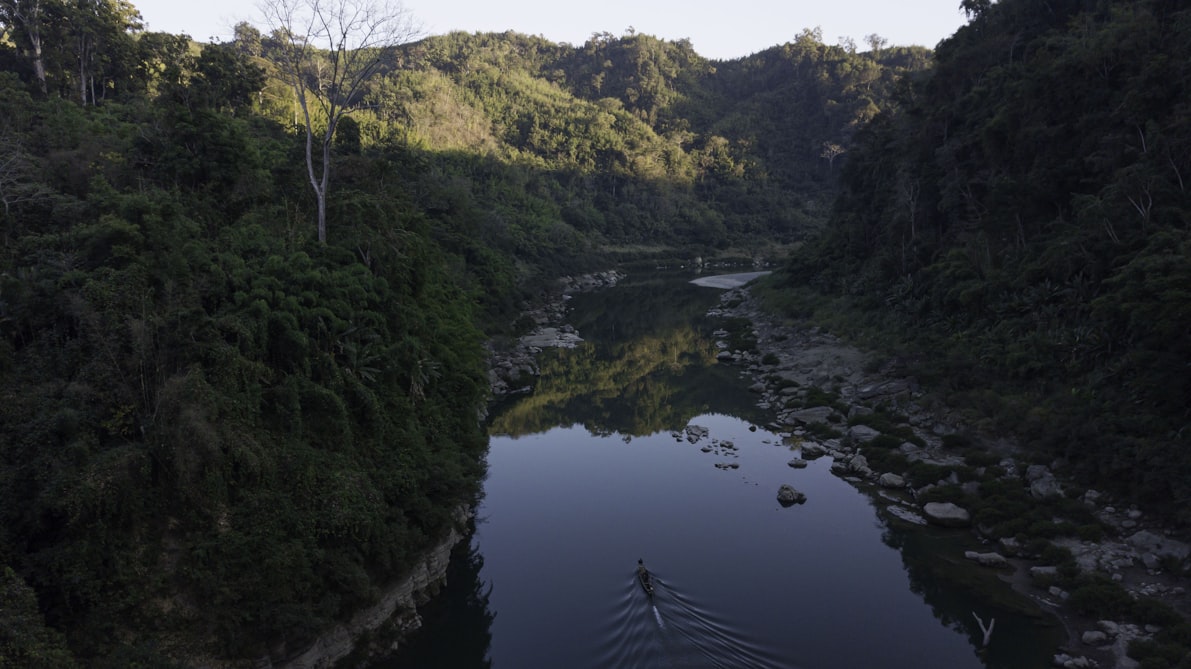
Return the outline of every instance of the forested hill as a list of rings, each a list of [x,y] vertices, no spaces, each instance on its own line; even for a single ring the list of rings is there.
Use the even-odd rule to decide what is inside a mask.
[[[803,31],[795,41],[731,62],[707,61],[685,41],[669,42],[643,34],[597,35],[578,48],[514,33],[492,34],[454,33],[421,41],[400,53],[390,75],[370,93],[377,121],[395,124],[408,144],[433,152],[456,151],[467,164],[469,180],[484,182],[499,200],[528,198],[501,223],[532,239],[578,237],[595,245],[662,244],[708,249],[748,243],[798,240],[821,223],[834,196],[836,158],[847,148],[855,131],[882,108],[903,73],[921,71],[930,65],[930,51],[919,47],[891,47],[865,53],[821,43],[817,31]],[[496,173],[477,174],[476,155],[491,157]],[[519,256],[533,255],[532,249],[517,249]],[[557,247],[540,257],[554,257]]]
[[[316,241],[317,200],[306,164],[304,117],[282,75],[282,41],[243,24],[232,43],[199,45],[185,37],[144,31],[134,7],[126,2],[0,1],[0,595],[0,666],[160,666],[291,655],[379,594],[473,499],[483,472],[484,438],[477,419],[487,394],[483,339],[507,331],[526,281],[661,247],[681,257],[797,239],[821,223],[835,189],[840,159],[863,124],[882,110],[903,72],[921,72],[931,60],[923,49],[886,48],[865,53],[822,44],[815,32],[737,62],[707,62],[689,47],[643,35],[599,36],[577,48],[519,35],[448,35],[373,53],[381,69],[358,94],[333,101],[356,109],[333,134],[330,188],[325,191],[327,242]],[[315,81],[333,53],[312,53],[302,81]],[[315,111],[314,134],[328,122]]]
[[[843,178],[844,187],[825,236],[792,264],[785,278],[787,299],[809,284],[835,299],[833,311],[857,307],[864,313],[847,324],[879,330],[885,343],[918,360],[920,371],[936,380],[953,400],[1021,437],[1041,462],[1065,458],[1086,484],[1191,522],[1191,112],[1191,13],[1185,3],[1159,0],[1005,0],[965,3],[973,20],[938,46],[934,71],[910,85],[891,108],[857,134]],[[791,303],[802,313],[823,307],[804,295]]]

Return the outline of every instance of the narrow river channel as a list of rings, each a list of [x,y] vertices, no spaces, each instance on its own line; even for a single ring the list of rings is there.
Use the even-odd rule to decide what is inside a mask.
[[[1042,667],[1055,647],[1055,631],[1042,620],[1005,608],[976,589],[957,587],[940,555],[966,539],[959,533],[893,526],[881,518],[868,495],[830,473],[830,458],[821,458],[798,470],[786,465],[798,452],[766,427],[770,417],[758,409],[739,368],[717,363],[713,332],[721,325],[705,315],[722,291],[690,284],[691,275],[631,277],[613,289],[573,297],[567,316],[585,342],[575,349],[546,351],[540,361],[543,373],[534,392],[507,403],[492,415],[488,473],[473,535],[456,550],[445,589],[423,610],[424,626],[384,668],[590,669],[647,667],[798,668],[891,668]],[[997,618],[995,643],[983,652],[973,612]],[[783,508],[775,497],[784,482],[807,494],[807,503]],[[634,577],[638,558],[654,573],[655,593],[649,598]]]

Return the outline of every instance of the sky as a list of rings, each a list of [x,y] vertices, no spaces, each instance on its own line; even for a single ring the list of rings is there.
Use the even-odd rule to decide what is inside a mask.
[[[867,50],[865,36],[876,33],[892,45],[920,45],[932,48],[966,22],[959,0],[914,0],[905,3],[886,0],[583,0],[574,3],[556,0],[402,0],[402,4],[428,36],[459,30],[470,32],[501,32],[508,30],[544,37],[552,41],[581,45],[595,33],[625,34],[628,29],[669,40],[690,39],[696,52],[707,58],[723,60],[739,58],[794,39],[803,29],[821,27],[823,43],[838,44],[841,37],[851,37],[861,50]],[[233,25],[242,19],[259,26],[253,0],[132,0],[151,31],[186,33],[199,42],[230,39]]]

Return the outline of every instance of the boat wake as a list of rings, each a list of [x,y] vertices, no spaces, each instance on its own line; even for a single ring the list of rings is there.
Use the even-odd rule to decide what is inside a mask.
[[[792,663],[779,659],[778,654],[750,638],[746,631],[734,627],[726,621],[718,618],[709,607],[691,598],[682,591],[653,572],[654,595],[650,598],[643,597],[636,579],[628,583],[605,619],[610,623],[600,631],[600,643],[594,666],[611,666],[628,668],[667,667],[722,669],[745,667],[760,669],[798,669]]]

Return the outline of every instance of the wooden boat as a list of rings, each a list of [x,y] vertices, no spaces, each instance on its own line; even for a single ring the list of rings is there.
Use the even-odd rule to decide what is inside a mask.
[[[637,574],[640,583],[647,596],[652,597],[654,593],[654,587],[650,573],[643,566],[639,566]]]

